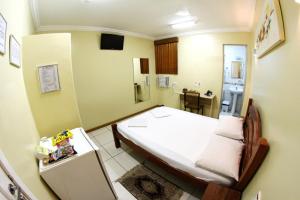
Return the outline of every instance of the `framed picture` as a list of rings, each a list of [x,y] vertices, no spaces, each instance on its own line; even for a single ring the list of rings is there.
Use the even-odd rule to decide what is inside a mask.
[[[20,45],[13,35],[10,35],[9,42],[9,56],[10,64],[15,65],[13,66],[20,67],[21,65],[21,54]]]
[[[265,4],[264,4],[260,18],[258,24],[256,28],[256,41],[255,48],[258,58],[261,58],[285,40],[285,38],[283,22],[280,5],[279,0],[265,0]]]
[[[59,76],[58,73],[58,64],[50,64],[52,65],[48,65],[40,66],[38,68],[38,72],[40,84],[41,90],[42,93],[46,93],[60,90]]]
[[[4,54],[3,55],[5,54],[6,46],[6,37],[7,27],[7,23],[5,19],[4,18],[0,12],[0,54]]]

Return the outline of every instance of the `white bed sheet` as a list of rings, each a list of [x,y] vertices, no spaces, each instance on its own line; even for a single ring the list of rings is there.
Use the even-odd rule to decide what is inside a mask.
[[[155,118],[150,110],[133,118],[143,118],[147,120],[147,127],[128,127],[128,124],[132,118],[121,122],[117,126],[119,133],[136,144],[160,158],[175,168],[185,171],[196,177],[209,182],[211,181],[227,185],[232,184],[233,179],[221,175],[198,167],[195,164],[204,149],[208,143],[211,136],[213,134],[218,121],[217,119],[207,117],[167,107],[154,108],[162,112],[167,113],[171,116],[159,118]]]

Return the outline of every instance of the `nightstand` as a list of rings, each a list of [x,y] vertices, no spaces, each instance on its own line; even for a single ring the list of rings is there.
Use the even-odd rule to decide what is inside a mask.
[[[207,187],[201,200],[240,200],[241,198],[241,192],[230,188],[213,183],[209,183],[209,184]]]

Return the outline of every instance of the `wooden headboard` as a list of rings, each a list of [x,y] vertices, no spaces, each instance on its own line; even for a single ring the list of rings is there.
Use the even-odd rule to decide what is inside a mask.
[[[246,115],[244,119],[244,125],[243,129],[244,129],[245,146],[241,162],[240,171],[240,180],[235,184],[234,188],[242,192],[251,180],[266,156],[269,149],[269,145],[266,139],[262,138],[261,129],[261,121],[259,113],[257,109],[254,105],[252,99],[249,99],[249,101]]]

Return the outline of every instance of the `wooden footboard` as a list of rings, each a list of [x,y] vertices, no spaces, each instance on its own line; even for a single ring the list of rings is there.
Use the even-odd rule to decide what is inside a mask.
[[[112,124],[112,129],[113,135],[115,146],[116,148],[120,148],[121,146],[120,141],[118,137],[119,133],[118,135],[117,124]]]
[[[244,127],[245,147],[243,155],[240,166],[240,180],[232,185],[231,187],[242,192],[251,180],[262,163],[267,154],[269,147],[267,140],[261,137],[261,124],[260,117],[258,111],[254,105],[252,99],[250,99],[249,102],[246,116],[244,120]],[[123,136],[123,135],[119,133],[117,128],[117,124],[113,124],[112,127],[113,135],[116,148],[119,148],[121,145],[120,140],[133,149],[137,153],[143,156],[148,160],[156,164],[167,171],[187,181],[205,189],[209,182],[196,178],[187,172],[181,170],[173,167],[166,162],[154,155],[150,152],[137,145]]]

